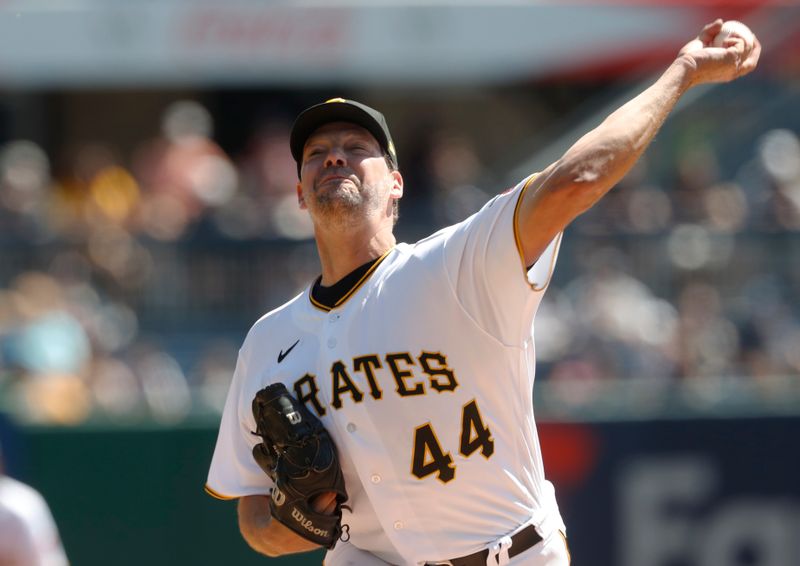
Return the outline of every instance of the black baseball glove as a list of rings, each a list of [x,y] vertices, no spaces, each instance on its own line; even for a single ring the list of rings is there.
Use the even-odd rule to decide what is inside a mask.
[[[268,386],[257,393],[251,406],[257,427],[255,434],[263,440],[253,448],[253,456],[259,465],[275,484],[269,500],[270,509],[273,517],[299,535],[321,546],[332,548],[341,535],[342,504],[347,500],[344,480],[335,446],[329,434],[317,417],[291,395],[283,384],[278,383]],[[311,503],[315,497],[326,492],[336,492],[336,510],[331,516],[313,511]]]

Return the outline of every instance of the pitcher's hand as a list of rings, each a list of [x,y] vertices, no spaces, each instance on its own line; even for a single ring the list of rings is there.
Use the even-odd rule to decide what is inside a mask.
[[[745,38],[732,35],[725,40],[722,47],[713,47],[712,42],[723,26],[723,20],[718,19],[706,25],[697,37],[689,42],[680,50],[678,60],[688,65],[692,73],[691,84],[716,83],[731,81],[747,74],[755,69],[761,52],[761,45],[756,36]]]

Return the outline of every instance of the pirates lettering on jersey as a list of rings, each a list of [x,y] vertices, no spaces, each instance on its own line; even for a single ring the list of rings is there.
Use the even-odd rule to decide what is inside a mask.
[[[349,393],[353,401],[357,403],[362,401],[363,397],[363,393],[358,389],[349,376],[344,365],[341,361],[335,361],[331,368],[332,382],[332,400],[331,405],[338,410],[342,407],[341,395],[344,393]]]
[[[367,393],[374,401],[384,398],[380,380],[388,381],[390,374],[395,384],[395,392],[401,397],[424,395],[428,389],[441,393],[456,390],[458,383],[453,369],[449,367],[446,356],[440,352],[423,351],[416,358],[408,352],[387,353],[384,357],[385,367],[377,354],[371,354],[353,358],[349,366],[342,360],[333,361],[330,369],[331,387],[331,406],[337,410],[342,409],[347,398],[354,403],[361,403]],[[326,410],[319,396],[320,388],[315,375],[306,373],[293,384],[294,391],[299,401],[311,406],[319,416],[325,416]]]
[[[453,391],[458,386],[453,372],[447,365],[446,357],[439,352],[422,352],[419,359],[423,372],[427,374],[430,378],[431,387],[439,392],[446,391]],[[436,376],[442,376],[446,378],[446,382],[443,382],[438,379],[432,379]]]
[[[316,377],[312,374],[307,373],[294,383],[293,389],[299,401],[307,405],[310,401],[318,416],[325,416],[326,410],[319,399],[319,388],[316,382]]]
[[[413,387],[409,388],[409,384],[406,379],[415,377],[414,373],[406,367],[415,364],[409,353],[405,352],[395,353],[387,354],[385,358],[390,368],[396,383],[396,392],[401,396],[411,396],[424,394],[424,387],[422,382],[412,382]]]
[[[382,367],[379,357],[376,355],[368,355],[366,356],[358,357],[353,359],[353,366],[355,371],[362,371],[365,375],[370,387],[370,393],[373,399],[381,399],[383,394],[375,375],[375,370]]]

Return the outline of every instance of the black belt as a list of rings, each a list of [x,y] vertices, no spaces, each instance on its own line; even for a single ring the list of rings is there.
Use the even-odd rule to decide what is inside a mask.
[[[509,559],[527,550],[541,541],[542,537],[538,533],[533,525],[529,525],[511,537],[512,543],[508,550]],[[484,549],[475,553],[457,558],[454,558],[444,562],[432,562],[427,564],[427,566],[436,566],[440,564],[450,564],[453,566],[485,566],[490,552],[489,549]]]

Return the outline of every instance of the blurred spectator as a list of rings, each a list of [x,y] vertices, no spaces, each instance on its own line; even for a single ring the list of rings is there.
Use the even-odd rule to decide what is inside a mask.
[[[720,295],[717,289],[707,283],[689,283],[682,291],[677,303],[680,315],[679,332],[679,340],[681,375],[692,378],[708,376],[737,375],[736,356],[739,349],[739,334],[736,327],[724,314]]]
[[[128,365],[120,360],[109,356],[100,355],[94,359],[89,381],[96,410],[105,414],[117,421],[128,420],[139,416],[143,402],[143,392],[136,375]]]
[[[146,344],[141,344],[136,349],[133,356],[133,368],[141,381],[145,399],[153,417],[158,421],[165,423],[173,423],[182,421],[189,413],[191,409],[191,395],[188,383],[180,366],[172,356],[156,347]]]
[[[221,415],[230,385],[232,370],[236,365],[238,354],[238,347],[233,341],[215,340],[205,347],[195,368],[192,382],[205,406]]]
[[[706,143],[686,140],[680,147],[681,151],[676,162],[677,178],[671,192],[674,203],[675,221],[682,223],[702,223],[706,217],[706,210],[704,204],[705,193],[707,189],[720,181],[720,175],[717,157],[712,147]]]
[[[677,312],[668,302],[655,296],[643,283],[625,272],[623,255],[617,250],[606,248],[592,253],[588,272],[570,282],[556,298],[554,311],[546,301],[536,327],[542,339],[539,355],[544,361],[553,363],[550,373],[551,379],[611,379],[621,377],[642,380],[662,380],[670,378],[676,374],[674,345],[677,335]],[[558,345],[554,349],[554,339],[549,334],[555,322]]]
[[[11,310],[8,314],[12,327],[3,340],[3,357],[7,366],[18,373],[26,406],[32,417],[41,420],[69,423],[82,420],[89,411],[87,392],[83,381],[91,356],[91,351],[88,336],[72,311],[59,284],[52,278],[42,273],[28,272],[18,276],[12,285],[9,295]]]
[[[138,186],[120,164],[120,156],[110,146],[99,143],[73,143],[65,148],[52,189],[50,222],[55,234],[63,238],[81,241],[86,239],[107,224],[129,225],[139,199]]]
[[[280,119],[263,123],[253,134],[239,163],[241,174],[241,191],[226,206],[221,208],[215,216],[215,222],[221,233],[232,238],[239,239],[263,237],[280,237],[294,240],[309,239],[312,235],[312,226],[307,214],[297,204],[296,186],[298,179],[296,164],[289,150],[289,137],[291,124]]]
[[[800,140],[795,132],[784,129],[777,129],[769,132],[760,139],[758,145],[758,156],[760,164],[766,174],[771,191],[767,203],[767,209],[772,229],[782,229],[794,231],[800,230]]]
[[[211,138],[213,127],[211,115],[202,105],[194,101],[182,100],[174,103],[165,110],[162,120],[161,136],[146,142],[138,149],[134,158],[134,170],[144,189],[142,208],[140,214],[141,228],[146,234],[158,240],[171,241],[181,238],[191,224],[197,222],[209,208],[223,206],[233,198],[237,190],[238,174],[227,155]]]
[[[37,241],[42,240],[42,234],[47,231],[49,210],[50,162],[44,150],[34,142],[27,140],[14,140],[5,144],[0,150],[0,237],[6,238],[11,234]]]
[[[442,131],[434,135],[430,150],[430,170],[434,191],[433,202],[430,206],[434,214],[433,220],[437,226],[444,226],[456,223],[476,212],[488,201],[491,195],[478,187],[485,180],[488,172],[481,162],[473,143],[461,136]]]

